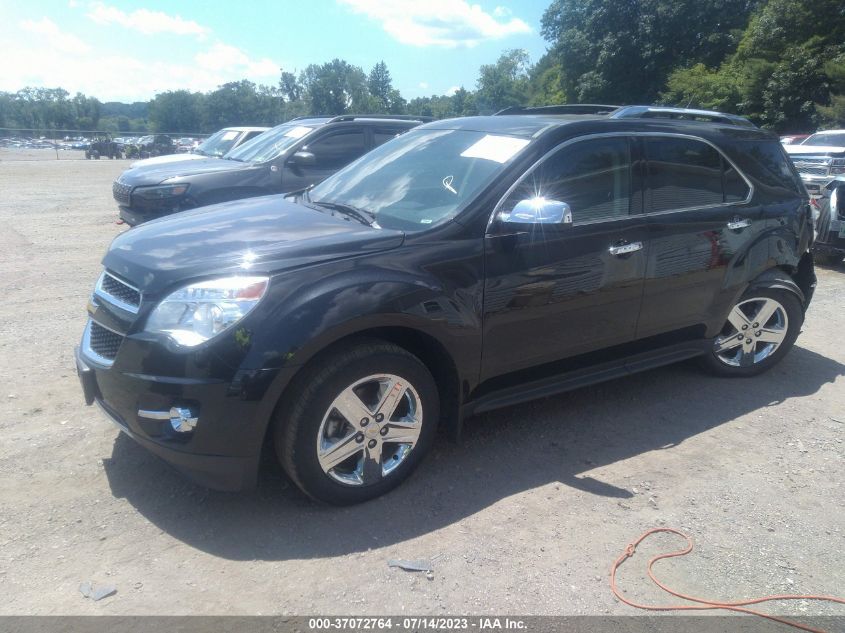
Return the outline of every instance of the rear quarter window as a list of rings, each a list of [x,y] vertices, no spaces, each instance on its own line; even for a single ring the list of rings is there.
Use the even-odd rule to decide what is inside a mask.
[[[750,176],[769,189],[784,189],[790,192],[801,196],[805,196],[805,189],[796,169],[779,141],[775,140],[745,141],[736,144],[737,153],[736,159],[742,169]]]

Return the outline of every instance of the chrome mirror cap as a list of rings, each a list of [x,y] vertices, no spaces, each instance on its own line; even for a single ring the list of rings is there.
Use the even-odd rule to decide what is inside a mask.
[[[563,201],[549,200],[543,197],[536,197],[531,199],[522,200],[518,202],[510,213],[504,213],[500,216],[503,222],[511,223],[532,224],[572,224],[572,213],[569,205]]]

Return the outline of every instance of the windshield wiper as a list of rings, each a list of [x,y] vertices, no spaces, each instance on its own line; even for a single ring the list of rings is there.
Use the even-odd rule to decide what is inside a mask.
[[[354,218],[367,226],[374,226],[376,223],[376,215],[367,211],[343,204],[334,202],[316,201],[311,201],[312,204],[322,206],[342,213]]]

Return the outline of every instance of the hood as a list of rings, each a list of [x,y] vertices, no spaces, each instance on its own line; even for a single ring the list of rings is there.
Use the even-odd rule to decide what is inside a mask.
[[[104,266],[151,295],[197,279],[228,274],[272,274],[314,263],[395,248],[403,244],[404,232],[372,228],[338,214],[334,216],[284,199],[281,194],[235,201],[184,212],[139,225],[116,237],[103,260]]]
[[[155,185],[174,178],[210,173],[227,172],[255,169],[258,167],[252,163],[240,162],[227,159],[201,157],[195,160],[169,162],[147,165],[125,171],[119,178],[120,183],[132,186]]]
[[[147,167],[153,165],[158,165],[183,161],[200,160],[209,158],[200,154],[188,153],[182,153],[180,154],[172,154],[139,160],[130,164],[129,168],[132,169],[140,167]]]
[[[794,145],[785,145],[784,147],[789,155],[806,156],[845,156],[845,146],[820,146]]]

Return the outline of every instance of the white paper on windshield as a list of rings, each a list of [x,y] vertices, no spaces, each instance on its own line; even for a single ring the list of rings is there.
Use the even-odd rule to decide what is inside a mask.
[[[529,139],[516,138],[508,136],[490,135],[488,134],[461,153],[461,157],[478,158],[503,163],[508,160],[529,143]]]
[[[238,133],[237,131],[228,131],[223,134],[222,140],[225,141],[231,140],[237,137]]]
[[[296,126],[284,134],[285,137],[289,137],[298,139],[302,137],[312,130],[311,128],[304,126]]]

